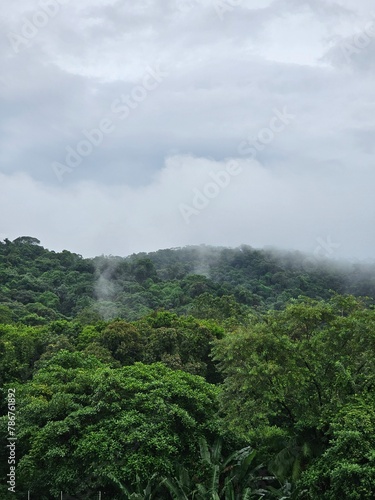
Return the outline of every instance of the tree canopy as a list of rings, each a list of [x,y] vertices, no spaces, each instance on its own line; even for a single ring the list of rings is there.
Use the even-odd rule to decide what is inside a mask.
[[[2,442],[7,444],[16,421],[16,492],[8,491],[9,447],[1,446],[0,499],[33,497],[43,500],[57,498],[87,500],[102,494],[103,500],[132,499],[234,500],[287,498],[306,500],[330,499],[369,500],[375,497],[375,271],[373,266],[336,264],[322,261],[307,268],[302,254],[239,248],[188,247],[122,257],[102,256],[90,260],[66,250],[57,253],[43,248],[37,238],[25,236],[0,242],[0,433]]]

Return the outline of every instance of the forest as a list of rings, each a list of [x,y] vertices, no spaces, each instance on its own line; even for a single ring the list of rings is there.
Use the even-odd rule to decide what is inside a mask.
[[[1,499],[91,499],[240,500],[245,499],[358,500],[375,498],[375,265],[364,263],[344,263],[312,258],[301,253],[243,247],[231,248],[195,246],[135,254],[127,257],[109,256],[86,258],[67,250],[60,252],[47,250],[36,237],[25,236],[0,242],[0,365]]]

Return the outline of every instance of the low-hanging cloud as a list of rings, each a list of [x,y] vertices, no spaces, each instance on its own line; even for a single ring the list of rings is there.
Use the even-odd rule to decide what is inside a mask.
[[[334,165],[323,172],[287,170],[283,165],[270,171],[257,161],[240,158],[230,159],[223,162],[189,156],[175,156],[167,159],[163,168],[149,185],[141,187],[120,186],[107,188],[94,183],[82,183],[68,189],[62,189],[41,184],[24,175],[1,175],[0,211],[8,216],[3,219],[1,236],[13,238],[25,234],[37,237],[49,248],[60,250],[67,247],[86,256],[108,254],[125,256],[134,252],[155,250],[159,248],[184,246],[188,244],[239,245],[243,243],[258,247],[271,245],[283,248],[296,248],[313,253],[319,239],[334,242],[335,254],[328,257],[353,257],[359,259],[369,257],[368,249],[375,244],[375,236],[372,230],[375,218],[372,189],[375,179],[373,171],[363,172],[360,180],[354,170],[341,173],[338,181]],[[193,206],[196,191],[204,193],[205,187],[225,170],[230,162],[236,162],[240,171],[227,186],[221,188],[197,214],[191,216],[190,223],[186,224],[180,209],[181,204]],[[10,206],[18,208],[9,211]]]

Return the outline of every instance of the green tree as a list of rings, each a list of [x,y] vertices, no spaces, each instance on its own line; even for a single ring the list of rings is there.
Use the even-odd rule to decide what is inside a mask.
[[[220,377],[210,356],[211,352],[211,344],[213,340],[223,335],[223,329],[213,321],[199,320],[191,316],[185,317],[180,317],[173,313],[165,311],[158,311],[137,322],[137,326],[143,337],[143,362],[151,363],[160,361],[172,368],[184,370],[190,373],[203,376],[209,381],[214,383],[219,381]]]
[[[39,359],[45,348],[48,335],[43,329],[36,327],[30,327],[22,325],[0,325],[0,386],[9,382],[25,381],[31,377],[34,367],[35,362]]]
[[[111,323],[101,331],[96,341],[105,348],[109,350],[115,360],[119,361],[124,365],[129,365],[142,360],[143,345],[141,335],[135,326],[124,321],[116,321]]]
[[[255,460],[257,453],[249,446],[234,452],[228,457],[222,457],[222,439],[217,439],[211,447],[205,440],[201,438],[200,445],[200,459],[201,465],[199,474],[192,478],[187,469],[181,466],[177,466],[177,474],[173,477],[165,478],[163,482],[167,487],[173,500],[186,500],[190,499],[203,500],[224,500],[265,499],[276,498],[275,494],[271,492],[269,485],[275,482],[275,477],[264,475],[265,469],[261,464],[256,465]],[[272,488],[275,493],[279,493],[280,489]]]
[[[357,395],[373,394],[375,378],[375,311],[353,297],[336,296],[328,302],[303,299],[293,302],[283,311],[272,311],[257,319],[248,328],[228,334],[224,339],[218,341],[214,351],[215,356],[225,377],[222,400],[227,422],[231,429],[239,431],[241,435],[263,451],[269,459],[273,456],[273,468],[282,477],[298,478],[303,470],[332,445],[334,423],[338,413]]]
[[[184,466],[193,471],[196,466],[196,456],[199,451],[199,441],[202,436],[211,441],[218,432],[218,423],[216,418],[218,389],[207,383],[201,378],[184,372],[171,370],[162,364],[146,365],[139,363],[127,367],[110,369],[94,357],[62,350],[44,363],[31,381],[17,388],[19,442],[18,483],[21,493],[29,489],[41,500],[57,495],[61,489],[73,495],[87,495],[94,490],[103,489],[113,500],[122,498],[118,482],[126,488],[132,488],[131,482],[138,475],[143,483],[155,473],[160,475],[171,473],[176,459],[182,459]]]
[[[12,312],[10,308],[8,306],[4,305],[0,305],[0,324],[10,324],[13,322],[12,317]]]
[[[330,444],[326,451],[314,461],[302,476],[301,485],[307,491],[305,497],[312,500],[333,500],[339,498],[344,498],[350,500],[372,500],[375,495],[375,448],[374,444],[375,428],[375,399],[366,394],[354,396],[341,408],[331,423],[330,430],[332,435]]]

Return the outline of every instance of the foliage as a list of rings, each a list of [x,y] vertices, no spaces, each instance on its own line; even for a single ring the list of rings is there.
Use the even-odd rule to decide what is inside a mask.
[[[95,358],[62,350],[44,364],[31,381],[17,388],[19,441],[22,445],[22,451],[18,466],[18,486],[25,491],[28,487],[41,499],[57,494],[62,489],[71,494],[87,494],[94,489],[102,489],[111,493],[113,499],[120,494],[115,481],[120,481],[127,489],[131,486],[127,479],[137,475],[143,480],[155,474],[170,473],[177,457],[183,457],[184,466],[194,469],[196,454],[199,448],[199,439],[204,436],[210,439],[218,433],[217,416],[217,389],[199,377],[179,371],[173,371],[161,364],[145,365],[138,363],[132,366],[113,369],[107,367]]]
[[[292,303],[282,312],[271,311],[247,328],[229,334],[217,343],[214,352],[225,378],[222,399],[226,420],[231,429],[237,429],[260,449],[270,461],[270,467],[281,478],[292,478],[295,482],[312,463],[322,468],[330,456],[338,457],[338,450],[349,436],[344,437],[348,426],[340,430],[338,416],[354,414],[353,402],[357,397],[373,393],[375,378],[375,311],[353,297],[337,296],[327,302],[301,299]],[[349,491],[341,490],[328,481],[314,498],[337,498],[334,491]],[[370,440],[370,433],[360,435],[367,444],[369,458],[374,450]],[[342,480],[345,473],[350,477],[350,470],[335,470],[336,478]],[[353,474],[361,469],[355,461],[349,466]],[[360,454],[361,460],[367,461],[365,447]],[[369,464],[370,470],[365,473],[370,478],[373,470]],[[370,481],[368,491],[375,492]],[[362,408],[371,409],[368,401]]]
[[[369,500],[374,498],[375,486],[375,451],[374,446],[375,424],[375,399],[367,395],[355,395],[342,407],[333,420],[330,428],[332,435],[330,444],[326,451],[302,474],[301,483],[308,492],[305,497],[311,499],[332,500],[338,498],[344,498],[350,500]]]
[[[370,265],[340,265],[316,260],[308,269],[306,256],[298,253],[256,250],[246,246],[234,249],[199,246],[136,254],[127,257],[105,256],[88,259],[68,251],[54,252],[43,248],[38,239],[24,235],[12,241],[0,242],[0,432],[4,443],[7,438],[7,389],[16,388],[17,448],[17,492],[12,498],[25,498],[28,489],[39,500],[56,499],[60,492],[82,500],[94,498],[100,489],[105,499],[221,499],[271,498],[308,500],[346,498],[354,500],[375,498],[375,357],[375,267]],[[0,448],[0,498],[6,498],[7,448]]]
[[[215,500],[238,500],[260,498],[275,498],[267,487],[268,483],[274,481],[274,477],[263,476],[261,465],[255,466],[253,462],[257,452],[250,447],[246,447],[232,454],[226,460],[222,456],[222,443],[219,438],[210,449],[206,441],[202,439],[200,443],[200,454],[203,467],[199,475],[192,479],[186,469],[180,466],[177,470],[178,474],[175,478],[166,478],[163,482],[167,487],[173,500],[183,500],[191,498],[198,500],[204,500],[208,499]]]
[[[124,258],[111,256],[88,259],[65,250],[61,252],[50,251],[42,247],[38,239],[24,235],[12,242],[7,239],[0,243],[0,319],[8,323],[21,321],[31,326],[47,324],[50,320],[78,317],[83,321],[92,318],[110,320],[118,317],[132,322],[158,309],[170,310],[179,314],[191,314],[199,318],[223,322],[229,319],[244,323],[252,307],[264,312],[270,308],[282,309],[289,299],[304,295],[314,298],[330,298],[330,290],[340,293],[375,296],[375,267],[353,265],[347,268],[319,261],[310,271],[306,265],[306,257],[301,254],[285,254],[253,249],[247,245],[236,249],[217,248],[202,246],[138,254]]]

